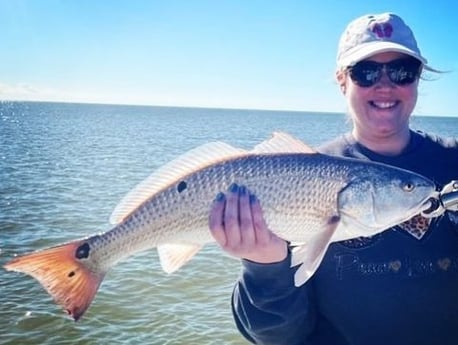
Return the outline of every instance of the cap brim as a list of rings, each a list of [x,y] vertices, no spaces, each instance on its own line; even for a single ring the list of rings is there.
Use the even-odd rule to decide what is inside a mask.
[[[355,48],[349,51],[343,56],[339,60],[339,67],[347,67],[352,66],[358,62],[368,58],[376,54],[387,52],[396,52],[405,54],[413,57],[421,61],[424,68],[431,71],[436,71],[427,65],[427,60],[416,52],[407,48],[404,46],[396,43],[384,41],[376,41],[378,42],[373,42],[362,44]]]

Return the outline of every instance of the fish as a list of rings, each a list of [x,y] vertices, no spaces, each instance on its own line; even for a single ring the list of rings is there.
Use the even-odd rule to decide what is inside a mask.
[[[415,173],[379,163],[350,158],[336,157],[319,153],[298,139],[284,132],[277,132],[250,150],[240,149],[223,142],[210,142],[189,151],[162,166],[125,196],[110,216],[111,230],[13,258],[3,266],[6,270],[21,272],[34,277],[63,309],[76,321],[81,318],[92,302],[107,272],[120,261],[140,252],[156,248],[162,268],[167,273],[175,272],[186,263],[205,245],[215,242],[209,230],[209,213],[216,196],[234,184],[246,187],[262,205],[264,217],[270,230],[292,244],[291,267],[298,267],[294,277],[294,286],[300,286],[309,280],[320,264],[330,243],[358,237],[369,237],[405,221],[420,213],[431,205],[428,200],[437,196],[436,186],[431,180]]]

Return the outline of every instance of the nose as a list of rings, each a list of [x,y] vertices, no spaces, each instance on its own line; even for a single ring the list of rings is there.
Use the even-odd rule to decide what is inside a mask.
[[[395,87],[395,85],[390,79],[387,74],[386,69],[386,67],[384,67],[380,73],[381,73],[381,75],[380,79],[376,84],[375,86],[378,87],[391,87],[391,88]]]

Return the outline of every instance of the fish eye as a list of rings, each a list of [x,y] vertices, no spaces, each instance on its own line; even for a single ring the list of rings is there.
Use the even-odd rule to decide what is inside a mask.
[[[403,187],[402,187],[404,191],[409,192],[413,191],[415,188],[415,187],[414,183],[410,182],[405,182],[407,183],[404,183]]]

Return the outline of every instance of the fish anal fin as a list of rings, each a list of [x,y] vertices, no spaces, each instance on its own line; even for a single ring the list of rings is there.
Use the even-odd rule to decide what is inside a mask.
[[[162,268],[166,273],[172,273],[176,271],[189,261],[202,247],[202,245],[190,244],[178,244],[174,243],[172,244],[167,244],[159,245],[157,248]]]
[[[292,249],[291,256],[291,267],[299,266],[295,273],[294,280],[295,286],[299,287],[309,280],[318,268],[322,261],[337,227],[339,223],[339,217],[336,216],[331,218],[329,222],[325,224],[322,231],[316,235],[308,242],[299,244]]]
[[[90,305],[104,277],[105,273],[96,273],[92,272],[81,262],[75,258],[75,254],[80,245],[84,244],[84,241],[77,241],[36,252],[15,258],[6,264],[4,268],[9,271],[15,271],[27,274],[35,278],[52,297],[57,304],[61,305],[70,316],[76,321],[83,315]]]
[[[272,137],[262,142],[256,146],[254,148],[251,152],[259,154],[263,153],[316,153],[316,151],[300,140],[287,133],[283,132],[273,132]]]

